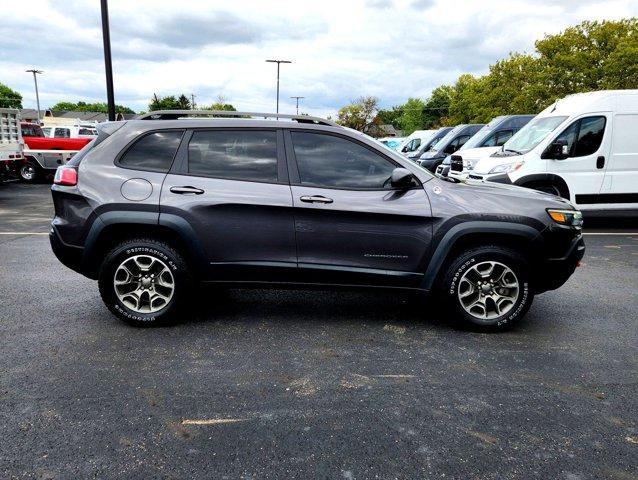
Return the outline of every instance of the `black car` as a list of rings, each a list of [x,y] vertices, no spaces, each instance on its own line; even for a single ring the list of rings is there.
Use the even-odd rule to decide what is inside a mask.
[[[458,150],[475,134],[485,125],[482,124],[460,124],[452,129],[440,140],[418,158],[417,163],[430,171],[434,173],[438,165],[442,163],[446,156],[454,153]]]
[[[252,119],[251,114],[232,112],[208,112],[211,118],[191,118],[191,111],[164,111],[148,113],[138,120],[108,123],[100,127],[98,137],[57,172],[52,190],[55,212],[50,235],[52,248],[61,262],[97,282],[104,302],[115,315],[135,325],[153,325],[183,317],[192,304],[192,294],[198,282],[247,287],[363,287],[392,289],[432,295],[434,301],[445,305],[450,316],[481,327],[503,329],[523,317],[535,295],[562,285],[572,274],[584,252],[580,213],[565,199],[523,188],[494,184],[455,183],[434,177],[431,173],[360,133],[314,117],[259,114],[276,120]]]

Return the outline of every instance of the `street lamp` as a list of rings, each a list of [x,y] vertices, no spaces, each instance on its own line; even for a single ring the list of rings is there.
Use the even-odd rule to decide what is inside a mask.
[[[277,63],[277,87],[276,112],[278,115],[279,111],[279,88],[280,68],[280,64],[285,63],[289,64],[293,62],[285,60],[276,60],[272,59],[270,60],[266,60],[266,62],[271,63]]]
[[[296,101],[296,113],[298,116],[299,112],[299,100],[306,98],[303,96],[292,96],[289,98],[295,99]]]
[[[40,114],[40,109],[39,96],[37,80],[37,74],[41,74],[45,72],[35,69],[28,69],[30,70],[26,70],[26,72],[31,72],[33,75],[34,80],[36,97],[37,107],[37,114],[38,124],[40,124],[41,117]]]

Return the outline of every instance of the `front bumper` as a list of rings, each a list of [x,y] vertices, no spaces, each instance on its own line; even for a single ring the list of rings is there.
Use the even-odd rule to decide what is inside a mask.
[[[537,279],[535,283],[539,286],[537,293],[556,289],[563,285],[574,272],[585,254],[585,244],[582,234],[578,234],[572,241],[564,254],[558,257],[551,257],[545,260],[536,272]]]
[[[497,183],[508,184],[512,184],[512,181],[507,173],[497,174],[482,174],[484,175],[473,173],[468,173],[470,174],[466,177],[471,180],[482,181],[488,181]]]

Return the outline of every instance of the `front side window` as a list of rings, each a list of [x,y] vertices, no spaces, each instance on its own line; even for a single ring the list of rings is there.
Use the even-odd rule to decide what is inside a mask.
[[[151,133],[142,137],[130,148],[125,153],[119,160],[119,164],[125,167],[144,170],[163,172],[168,172],[178,148],[183,134],[182,130],[176,131],[163,131]]]
[[[395,165],[380,155],[361,145],[345,138],[329,135],[304,132],[291,132],[301,183],[307,185],[331,188],[358,189],[390,189],[390,181]]]
[[[23,125],[25,126],[21,126],[22,136],[31,137],[43,137],[44,135],[43,131],[39,126],[35,125]]]
[[[70,138],[70,130],[67,128],[55,128],[54,132],[54,136],[57,138]]]
[[[601,144],[604,132],[606,121],[605,116],[597,116],[593,117],[585,117],[574,122],[568,127],[557,137],[555,141],[564,141],[568,147],[569,152],[569,157],[578,157],[590,155],[596,152],[599,148]]]
[[[277,135],[275,131],[246,130],[211,130],[194,132],[188,147],[189,163],[189,174],[237,180],[267,182],[276,183],[278,179],[277,150]]]
[[[487,140],[482,146],[489,147],[502,146],[513,134],[512,130],[503,130],[493,133],[495,134],[491,136]]]

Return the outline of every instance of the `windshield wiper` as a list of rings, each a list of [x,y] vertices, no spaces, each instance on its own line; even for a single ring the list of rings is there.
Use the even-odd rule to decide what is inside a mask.
[[[503,151],[507,152],[511,152],[518,155],[522,155],[522,152],[516,150],[510,149],[503,149]]]

